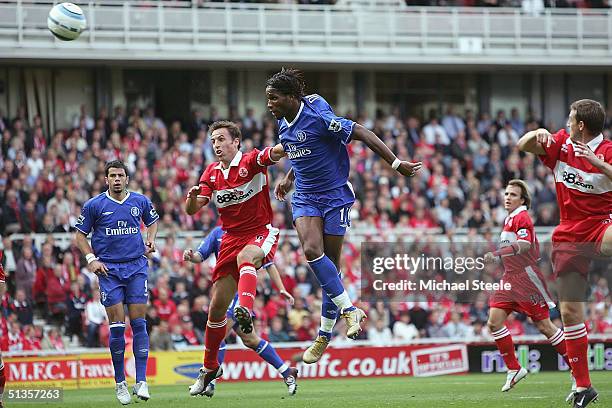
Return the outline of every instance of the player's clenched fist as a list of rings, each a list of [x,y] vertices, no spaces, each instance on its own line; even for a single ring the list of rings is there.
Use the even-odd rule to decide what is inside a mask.
[[[183,252],[183,260],[186,261],[192,261],[194,256],[194,253],[192,249],[188,249]]]
[[[284,177],[275,187],[274,193],[276,198],[280,201],[284,201],[286,196],[291,189],[294,181],[287,177]]]
[[[549,147],[555,142],[553,136],[545,129],[541,128],[536,130],[536,141],[543,146]]]
[[[201,190],[200,185],[191,187],[188,193],[188,197],[191,198],[197,198],[197,197]]]

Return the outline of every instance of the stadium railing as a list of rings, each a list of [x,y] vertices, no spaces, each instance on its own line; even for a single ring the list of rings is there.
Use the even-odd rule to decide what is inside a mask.
[[[386,1],[383,7],[377,1],[350,2],[333,5],[305,5],[238,3],[205,3],[201,6],[181,7],[174,2],[107,1],[82,3],[88,19],[88,29],[79,40],[67,44],[56,40],[46,30],[46,18],[52,2],[30,2],[15,0],[0,4],[0,47],[3,55],[16,59],[141,60],[158,61],[286,61],[288,57],[296,61],[358,63],[439,63],[534,65],[549,65],[569,62],[573,65],[612,65],[612,11],[605,9],[546,9],[540,14],[526,13],[517,8],[410,7]]]
[[[385,230],[383,235],[377,228],[354,228],[348,231],[347,240],[356,245],[369,241],[382,242],[380,241],[394,242],[400,237],[405,241],[410,241],[419,237],[427,236],[434,242],[444,242],[448,240],[448,236],[440,234],[440,229],[434,229],[429,231],[417,230],[411,230],[404,228],[397,228]],[[194,246],[196,246],[206,233],[202,231],[180,231],[175,233],[161,230],[157,235],[158,239],[158,245],[171,235],[175,238],[175,245],[179,248],[184,248],[185,240],[189,237],[191,238]],[[59,248],[63,250],[69,247],[74,237],[74,233],[52,233],[55,243]],[[299,241],[295,230],[281,230],[280,238],[280,242],[288,240],[295,245],[299,245]],[[540,242],[549,242],[551,236],[553,227],[536,227],[536,232]],[[469,236],[467,228],[459,228],[454,231],[452,238],[458,242],[466,242],[473,239]],[[29,234],[33,239],[36,246],[40,248],[49,234],[37,233],[39,234]],[[26,234],[17,233],[10,235],[10,240],[21,242]],[[2,244],[0,241],[0,249],[2,249]]]

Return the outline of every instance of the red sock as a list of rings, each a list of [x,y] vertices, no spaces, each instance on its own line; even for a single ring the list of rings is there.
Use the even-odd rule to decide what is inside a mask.
[[[562,356],[569,368],[572,368],[568,358],[567,353],[565,338],[563,334],[563,329],[558,329],[558,331],[548,340],[558,353],[558,354]]]
[[[215,369],[219,367],[219,363],[217,358],[220,345],[226,334],[226,330],[227,318],[225,318],[219,322],[214,322],[208,319],[205,335],[204,367],[208,369]]]
[[[257,275],[255,267],[252,263],[244,263],[239,266],[240,279],[238,283],[239,305],[246,307],[250,311],[252,311],[256,293],[257,281]]]
[[[2,401],[2,395],[4,391],[6,381],[5,372],[5,367],[3,362],[0,362],[0,401]]]
[[[582,387],[587,388],[591,386],[588,364],[588,342],[587,333],[585,325],[582,323],[577,325],[567,326],[564,329],[565,338],[566,342],[567,354],[569,360],[573,375],[576,380],[577,387]]]
[[[510,370],[519,370],[521,367],[516,357],[515,350],[512,338],[506,326],[495,332],[491,333],[496,343],[498,349],[509,371]]]

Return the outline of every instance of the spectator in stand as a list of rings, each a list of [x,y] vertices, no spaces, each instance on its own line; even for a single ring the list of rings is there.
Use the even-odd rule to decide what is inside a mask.
[[[280,317],[276,316],[271,320],[270,330],[268,336],[268,340],[273,343],[286,342],[290,341],[291,339],[288,332],[284,329],[283,325],[283,321]]]
[[[16,292],[15,299],[10,303],[9,310],[10,312],[15,314],[20,324],[24,326],[33,324],[33,307],[31,301],[27,298],[24,290],[19,288]]]
[[[107,318],[106,312],[104,307],[101,303],[99,289],[93,290],[93,298],[87,303],[86,308],[87,340],[87,347],[100,347],[100,327],[106,322]]]
[[[70,338],[73,345],[78,345],[80,340],[81,344],[84,340],[83,331],[83,317],[85,313],[88,297],[83,293],[82,293],[78,282],[72,282],[70,287],[71,289],[68,298],[68,310],[66,318],[66,328],[65,333]]]
[[[371,326],[368,331],[368,340],[370,340],[373,345],[378,346],[385,346],[391,344],[393,341],[393,335],[391,331],[383,319],[379,319],[374,321],[374,326]]]
[[[47,332],[44,336],[41,342],[41,350],[65,351],[66,347],[65,343],[60,333],[56,328],[52,327]]]
[[[393,335],[396,340],[401,341],[409,341],[414,339],[419,338],[419,332],[415,325],[411,323],[410,315],[409,311],[402,311],[400,314],[400,319],[394,323],[393,328]]]
[[[22,290],[27,298],[28,299],[32,299],[32,291],[36,276],[37,265],[33,255],[33,251],[31,247],[25,247],[22,251],[21,256],[16,266],[15,275],[16,286],[17,290]]]
[[[169,326],[167,320],[161,320],[159,325],[154,327],[150,339],[150,349],[153,351],[164,351],[173,350],[174,346],[173,340],[169,331]]]
[[[67,298],[70,288],[68,279],[64,276],[61,265],[55,265],[51,273],[46,275],[46,295],[48,308],[51,320],[58,327],[63,324],[67,310]]]
[[[177,307],[173,300],[170,299],[167,289],[161,288],[158,292],[158,299],[153,302],[153,305],[156,307],[158,316],[162,320],[168,321],[172,316],[176,314]]]
[[[471,327],[464,323],[461,318],[460,314],[457,312],[452,312],[451,316],[451,320],[444,326],[444,330],[446,337],[454,338],[458,339],[467,337],[471,335],[472,331]]]

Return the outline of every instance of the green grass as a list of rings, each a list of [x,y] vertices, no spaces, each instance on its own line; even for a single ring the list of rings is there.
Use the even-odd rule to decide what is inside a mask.
[[[293,397],[286,396],[286,386],[280,381],[233,383],[218,383],[216,395],[211,399],[203,397],[188,397],[187,386],[158,386],[150,388],[152,399],[146,403],[137,404],[140,408],[211,407],[272,408],[277,407],[320,407],[324,408],[349,407],[451,407],[455,408],[472,407],[512,408],[547,407],[551,408],[566,407],[564,400],[570,388],[569,376],[565,373],[537,373],[529,376],[508,393],[501,393],[500,389],[505,379],[505,374],[477,374],[424,378],[384,378],[328,380],[306,380],[299,382],[298,394]],[[10,403],[6,407],[29,407],[96,408],[121,407],[115,398],[113,388],[88,390],[66,391],[63,402],[54,404]],[[592,374],[592,380],[601,395],[597,408],[612,407],[612,373],[597,372]]]

